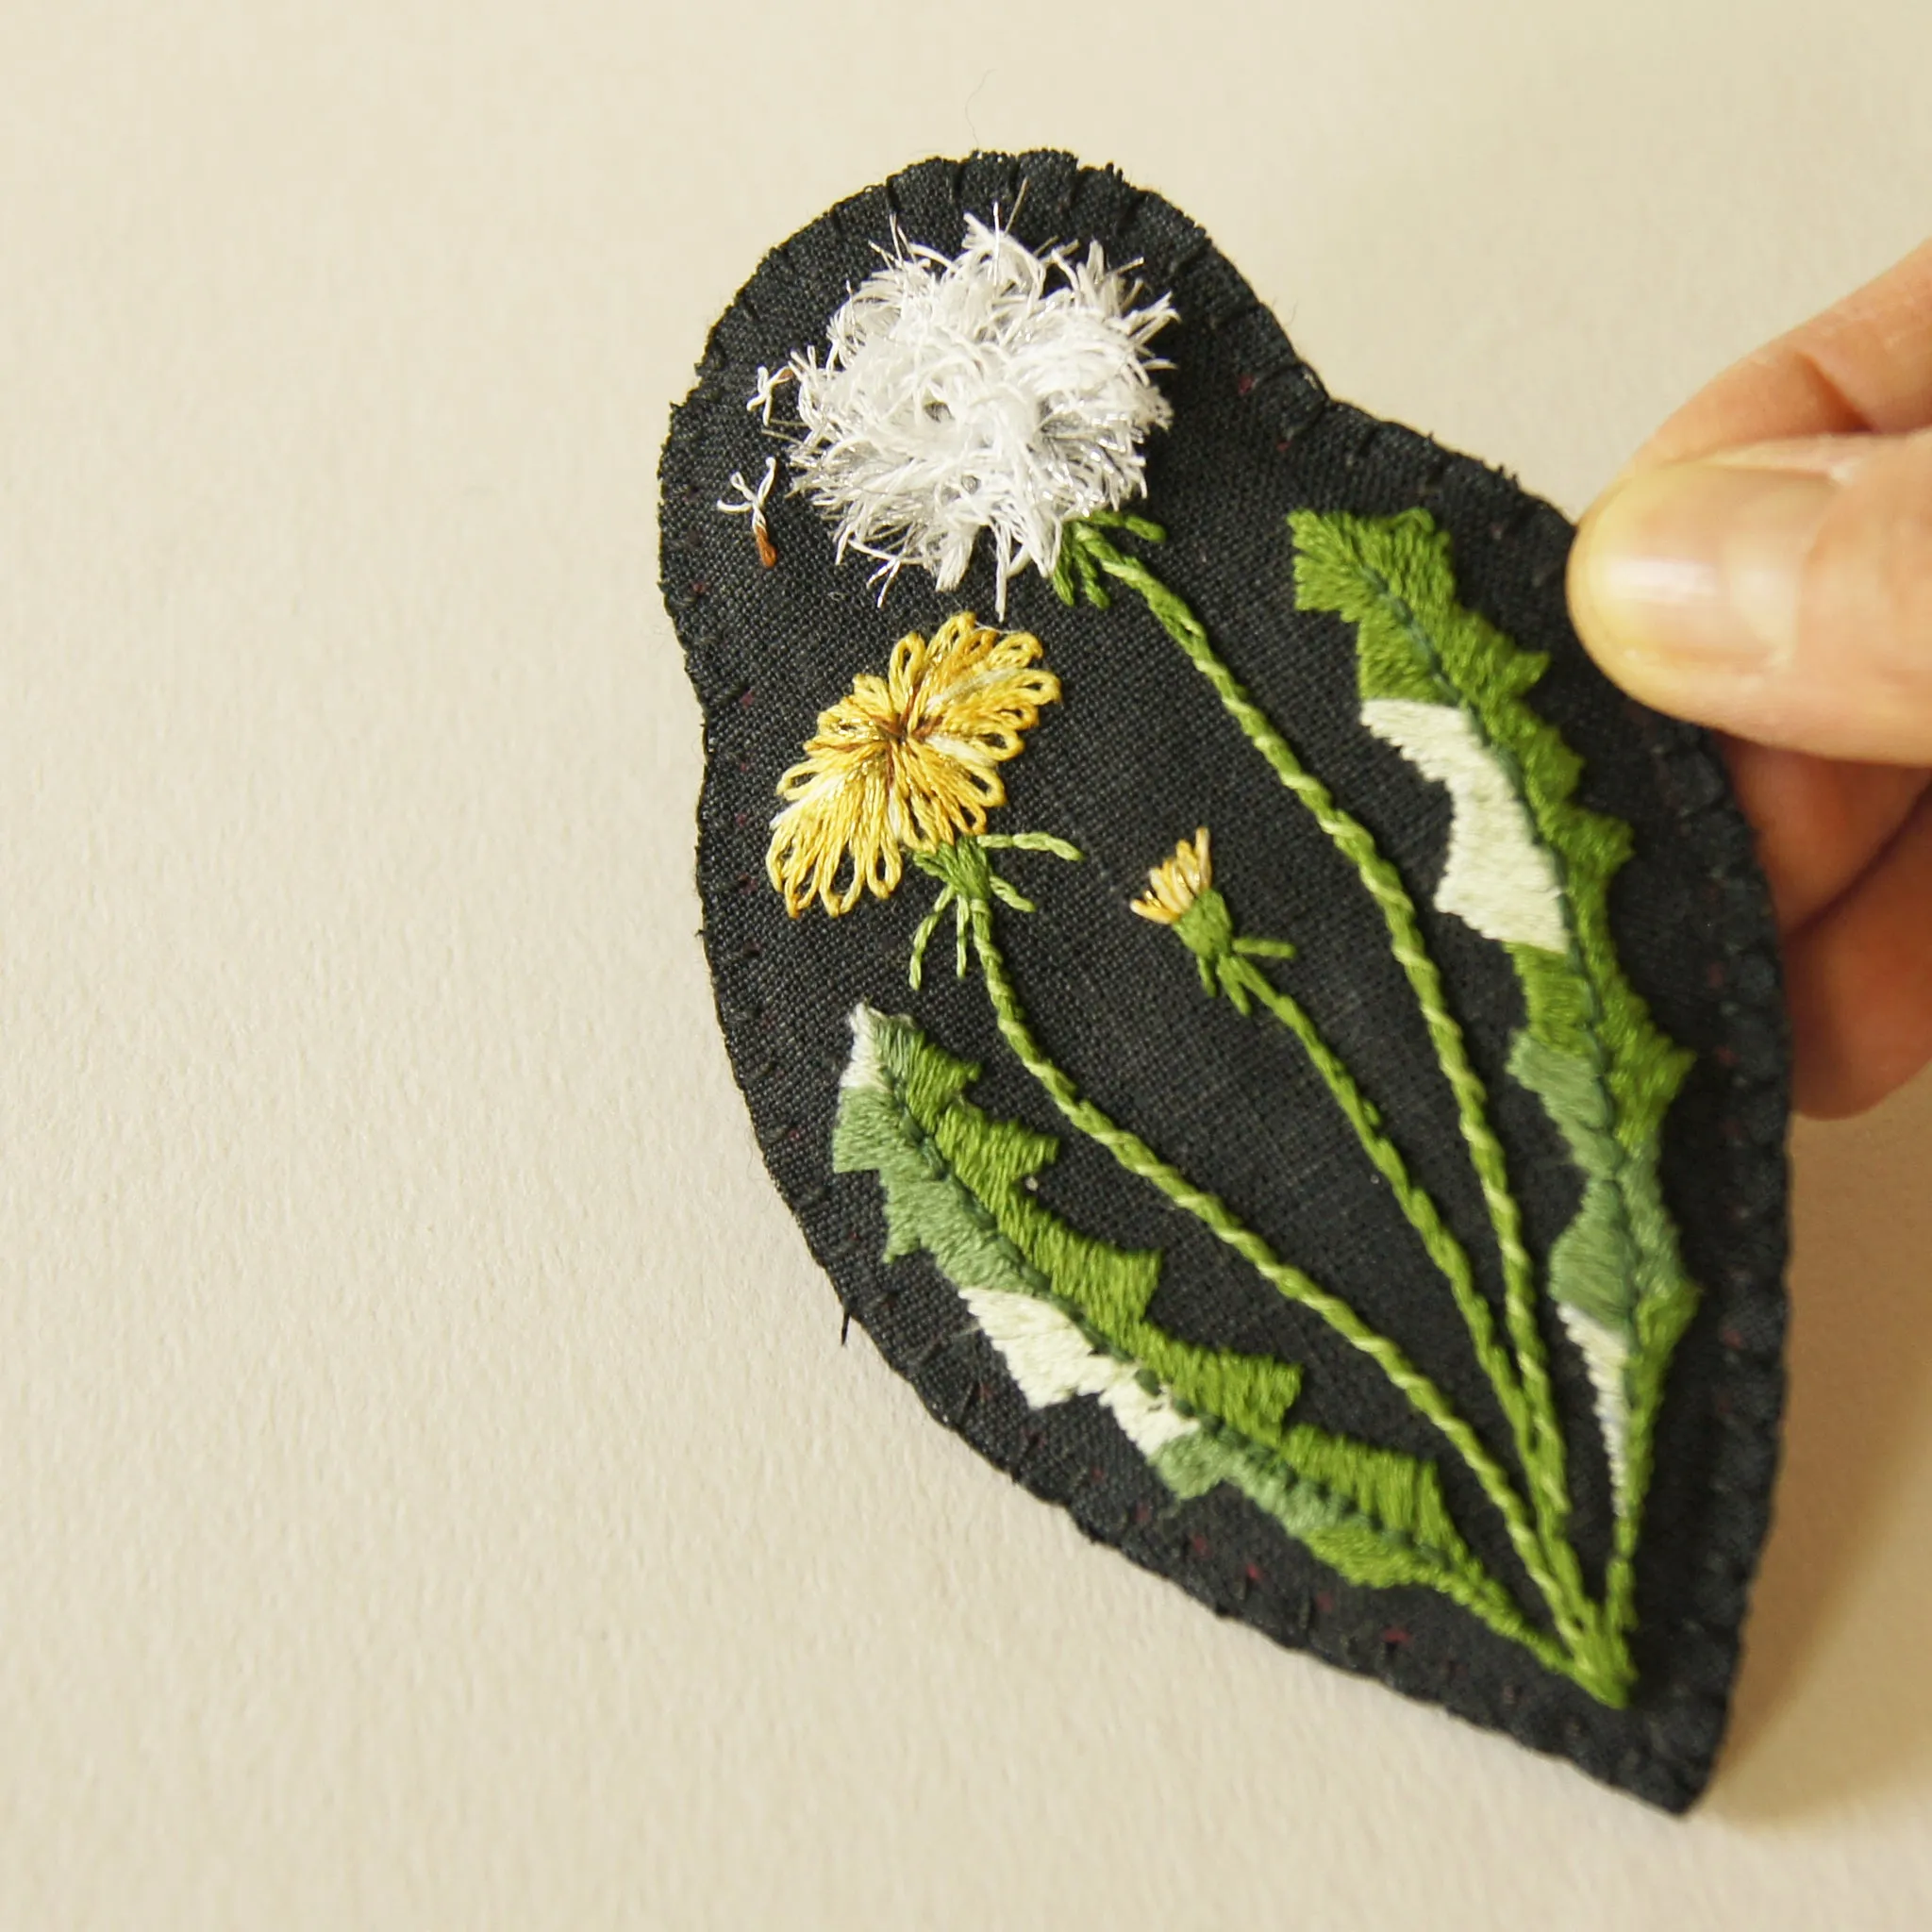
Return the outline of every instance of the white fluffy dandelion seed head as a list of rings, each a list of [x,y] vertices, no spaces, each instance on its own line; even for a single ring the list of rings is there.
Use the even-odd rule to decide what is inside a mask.
[[[1044,574],[1055,568],[1064,524],[1102,508],[1116,509],[1143,491],[1142,438],[1173,416],[1151,374],[1164,366],[1147,344],[1175,315],[1166,295],[1137,308],[1142,291],[1126,270],[1109,269],[1096,242],[1082,260],[1063,247],[1038,256],[1003,230],[968,216],[965,246],[956,258],[903,241],[829,321],[827,354],[795,353],[778,377],[761,375],[750,406],[769,418],[775,387],[789,375],[797,419],[789,453],[795,484],[835,525],[840,556],[849,548],[877,560],[880,596],[908,563],[927,570],[942,591],[959,583],[982,529],[993,542],[1001,614],[1008,578],[1030,564]]]

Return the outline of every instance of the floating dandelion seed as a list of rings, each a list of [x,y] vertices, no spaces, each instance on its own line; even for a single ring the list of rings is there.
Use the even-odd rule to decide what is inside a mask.
[[[760,565],[768,569],[776,564],[777,554],[770,537],[766,515],[766,504],[776,475],[776,458],[768,458],[759,482],[755,489],[747,483],[741,472],[734,471],[728,480],[730,489],[735,494],[719,500],[714,508],[725,515],[748,514]]]
[[[796,355],[775,375],[762,368],[748,406],[769,426],[776,390],[790,379],[799,420],[788,454],[799,489],[835,524],[838,546],[877,559],[880,598],[907,564],[927,570],[941,591],[960,583],[980,531],[991,533],[995,557],[998,613],[1004,615],[1008,579],[1029,565],[1050,575],[1068,521],[1120,508],[1144,491],[1142,438],[1173,416],[1151,374],[1169,365],[1151,355],[1147,344],[1175,315],[1166,295],[1136,308],[1142,290],[1126,270],[1109,269],[1096,242],[1082,259],[1063,245],[1039,256],[1000,228],[968,216],[964,249],[956,258],[898,238],[896,250],[830,319],[824,361],[814,348]]]

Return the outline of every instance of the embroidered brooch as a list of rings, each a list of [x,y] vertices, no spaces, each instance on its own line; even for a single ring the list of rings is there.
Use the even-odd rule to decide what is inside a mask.
[[[1492,1726],[1671,1809],[1703,1788],[1720,1740],[1774,1468],[1784,1318],[1786,1058],[1774,938],[1748,833],[1703,736],[1620,698],[1574,643],[1562,603],[1569,525],[1492,470],[1331,400],[1233,269],[1185,216],[1110,173],[1040,154],[924,164],[844,204],[772,253],[720,323],[663,456],[662,579],[708,726],[699,869],[720,1016],[768,1163],[847,1308],[941,1421],[1099,1540],[1276,1639]]]

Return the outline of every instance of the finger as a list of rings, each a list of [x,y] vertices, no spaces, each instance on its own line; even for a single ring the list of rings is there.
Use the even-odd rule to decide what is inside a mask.
[[[1874,1105],[1932,1059],[1932,797],[1924,798],[1881,858],[1839,903],[1788,941],[1785,964],[1796,1067],[1795,1101],[1801,1111],[1825,1118],[1848,1116]]]
[[[1804,924],[1846,891],[1887,848],[1932,781],[1932,774],[1912,767],[1846,763],[1731,738],[1721,743],[1740,805],[1757,833],[1759,860],[1770,883],[1779,928],[1787,933]]]
[[[1832,308],[1743,359],[1703,391],[1665,424],[1632,461],[1631,470],[1684,461],[1724,450],[1770,441],[1863,432],[1898,433],[1932,425],[1932,242],[1927,242],[1902,262]]]
[[[1641,471],[1614,488],[1587,516],[1570,558],[1570,601],[1580,636],[1610,677],[1655,707],[1751,739],[1833,758],[1932,764],[1932,429],[1905,436],[1873,436],[1757,448]]]

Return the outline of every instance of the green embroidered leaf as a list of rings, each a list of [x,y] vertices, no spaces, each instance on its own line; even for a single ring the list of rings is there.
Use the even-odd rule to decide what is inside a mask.
[[[1297,512],[1291,516],[1299,608],[1332,611],[1356,625],[1364,724],[1452,793],[1453,831],[1435,901],[1506,948],[1524,993],[1526,1023],[1510,1054],[1510,1074],[1542,1103],[1585,1182],[1578,1210],[1549,1257],[1549,1291],[1590,1374],[1621,1520],[1635,1522],[1664,1367],[1694,1301],[1658,1182],[1659,1132],[1691,1059],[1657,1028],[1619,964],[1608,918],[1608,887],[1632,847],[1629,826],[1575,802],[1580,763],[1556,730],[1523,701],[1547,666],[1458,602],[1447,537],[1424,511],[1384,519]]]
[[[889,1258],[924,1247],[957,1287],[1048,1297],[1108,1351],[1156,1378],[1186,1410],[1219,1419],[1258,1443],[1278,1447],[1287,1434],[1285,1416],[1299,1391],[1299,1368],[1274,1359],[1202,1347],[1173,1337],[1146,1317],[1161,1266],[1158,1252],[1123,1250],[1075,1232],[1036,1200],[1024,1184],[1057,1155],[1058,1141],[1017,1124],[993,1120],[962,1096],[979,1070],[934,1045],[910,1020],[882,1016],[861,1007],[854,1017],[855,1051],[843,1081],[832,1153],[836,1172],[876,1171],[885,1190]]]
[[[1473,1561],[1442,1502],[1435,1465],[1391,1450],[1372,1447],[1303,1424],[1292,1431],[1288,1455],[1300,1474],[1346,1500],[1363,1525],[1373,1525],[1381,1542],[1396,1544],[1378,1560],[1398,1560],[1406,1551],[1459,1570]]]
[[[1223,1432],[1202,1429],[1174,1441],[1155,1455],[1155,1466],[1179,1496],[1196,1496],[1224,1482],[1235,1487],[1349,1583],[1367,1588],[1418,1586],[1435,1589],[1492,1621],[1521,1622],[1469,1549],[1448,1516],[1433,1464],[1305,1425],[1291,1430],[1281,1454],[1270,1457]]]
[[[994,1121],[962,1096],[979,1070],[937,1047],[909,1019],[886,1017],[862,1007],[854,1015],[855,1050],[843,1080],[832,1152],[837,1172],[874,1171],[885,1191],[889,1257],[920,1249],[931,1252],[1036,1407],[1091,1393],[1100,1399],[1177,1496],[1193,1498],[1224,1482],[1233,1485],[1349,1582],[1367,1587],[1423,1585],[1445,1592],[1507,1635],[1536,1646],[1543,1642],[1469,1550],[1445,1510],[1434,1465],[1284,1420],[1299,1391],[1300,1373],[1292,1364],[1192,1345],[1166,1334],[1144,1312],[1158,1277],[1159,1255],[1122,1250],[1075,1232],[1033,1198],[1024,1184],[1058,1152],[1055,1141],[1016,1124]]]

